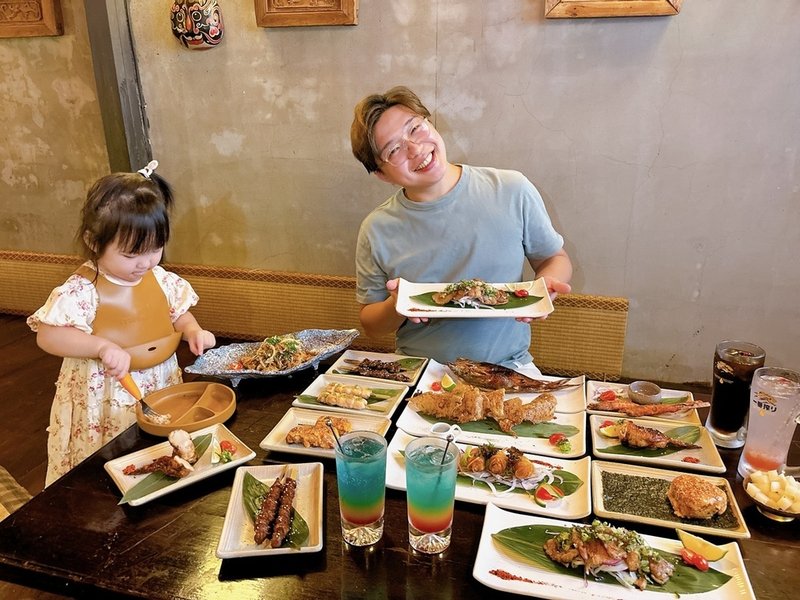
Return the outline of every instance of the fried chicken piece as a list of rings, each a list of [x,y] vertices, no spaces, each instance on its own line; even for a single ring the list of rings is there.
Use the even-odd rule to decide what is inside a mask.
[[[668,491],[667,496],[676,515],[682,518],[709,519],[718,514],[723,514],[727,509],[727,496],[724,491],[705,480],[693,475],[680,475],[673,480]]]
[[[148,464],[138,468],[133,465],[126,466],[123,470],[123,474],[128,475],[137,475],[155,472],[162,472],[169,477],[182,478],[189,474],[193,469],[188,463],[179,457],[168,455],[155,458]]]
[[[633,448],[665,448],[668,446],[679,448],[691,449],[701,447],[698,445],[689,443],[669,437],[657,429],[640,426],[628,420],[623,420],[618,426],[618,430],[620,442],[624,445]]]
[[[552,420],[557,400],[552,394],[546,393],[523,405],[521,399],[513,398],[506,401],[503,388],[486,393],[471,385],[457,384],[451,392],[430,392],[417,395],[411,398],[410,405],[420,413],[450,420],[460,423],[478,421],[489,418],[496,420],[502,431],[514,435],[512,427],[525,421],[536,423]]]
[[[339,436],[352,430],[352,423],[346,418],[322,416],[317,419],[314,425],[299,425],[294,427],[287,433],[286,440],[287,444],[301,443],[305,447],[317,447],[325,449],[329,449],[334,447],[335,440],[331,431],[326,424],[326,420],[330,417],[333,427]]]

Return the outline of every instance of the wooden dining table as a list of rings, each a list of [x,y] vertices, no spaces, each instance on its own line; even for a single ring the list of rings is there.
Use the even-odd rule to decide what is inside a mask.
[[[164,441],[134,425],[0,523],[0,579],[72,597],[138,597],[155,599],[264,598],[294,599],[359,598],[438,598],[458,600],[514,597],[484,586],[472,577],[486,506],[456,502],[451,547],[441,554],[430,556],[413,552],[408,543],[405,492],[386,489],[384,537],[373,547],[355,548],[344,543],[341,536],[335,466],[331,459],[263,450],[258,445],[286,413],[296,395],[307,387],[318,373],[311,369],[287,376],[244,380],[237,386],[237,410],[225,425],[257,454],[248,466],[322,461],[324,467],[323,546],[320,552],[220,560],[215,554],[231,493],[235,470],[224,471],[139,506],[120,505],[121,492],[103,468],[106,462]],[[763,516],[744,492],[736,470],[740,450],[721,450],[726,472],[752,537],[738,541],[756,598],[760,600],[796,599],[800,582],[800,519],[780,524]],[[675,539],[675,529],[636,525],[637,532]],[[789,463],[800,464],[800,440],[796,431]],[[709,537],[712,542],[725,543],[731,540]],[[393,424],[386,436],[390,439],[396,430]],[[394,415],[395,422],[403,406]]]

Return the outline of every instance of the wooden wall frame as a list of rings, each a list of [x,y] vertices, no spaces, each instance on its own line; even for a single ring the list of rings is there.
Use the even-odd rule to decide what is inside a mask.
[[[261,27],[318,26],[327,25],[356,25],[358,18],[358,0],[255,0],[255,8],[257,25]]]
[[[665,16],[676,15],[680,12],[682,0],[545,0],[545,18],[581,18],[604,17],[657,16]]]
[[[0,38],[47,36],[63,35],[63,23],[60,0],[0,0]]]

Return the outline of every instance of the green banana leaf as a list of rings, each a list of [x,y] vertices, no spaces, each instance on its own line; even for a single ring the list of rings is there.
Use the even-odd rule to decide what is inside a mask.
[[[672,454],[686,449],[673,447],[659,448],[632,448],[621,444],[601,449],[603,453],[607,453],[621,455],[628,455],[646,457],[660,457]],[[680,441],[692,444],[696,442],[700,436],[700,427],[688,425],[669,429],[663,433],[667,436]]]
[[[576,427],[571,425],[548,422],[532,424],[524,422],[513,427],[513,431],[520,437],[535,438],[548,438],[555,433],[562,433],[568,437],[576,435],[580,430]],[[478,421],[472,421],[458,424],[462,430],[466,432],[482,434],[511,435],[501,430],[497,422],[489,419]],[[420,417],[430,423],[444,422],[451,425],[457,422],[429,416],[418,413]]]
[[[544,298],[540,296],[530,295],[526,297],[518,297],[511,293],[509,295],[509,301],[505,304],[497,306],[485,307],[480,307],[479,310],[505,310],[525,307],[535,304]],[[409,298],[425,305],[435,307],[439,307],[443,306],[453,308],[451,307],[461,308],[458,304],[451,302],[444,305],[437,304],[433,299],[434,292],[428,292],[412,296]]]
[[[243,488],[242,492],[244,508],[254,523],[264,497],[269,491],[269,487],[260,481],[248,472],[245,472],[243,480]],[[300,548],[304,542],[308,539],[309,533],[309,528],[307,522],[297,511],[293,509],[290,529],[281,547],[287,547]]]
[[[567,528],[553,525],[532,525],[508,528],[492,534],[492,538],[498,543],[500,547],[516,558],[533,566],[551,572],[579,578],[584,578],[583,568],[569,568],[548,558],[543,549],[544,542]],[[665,551],[657,550],[660,555],[674,565],[675,569],[670,579],[663,586],[648,582],[647,591],[660,592],[672,594],[693,594],[707,592],[722,588],[732,577],[712,568],[704,572],[685,564],[679,556]],[[608,573],[603,573],[597,577],[589,579],[616,585],[623,585]]]
[[[119,502],[119,505],[127,503],[131,501],[139,499],[170,485],[178,480],[178,478],[168,476],[162,472],[153,472],[127,491]],[[195,451],[199,459],[206,452],[210,445],[212,440],[212,434],[208,433],[197,437],[192,440],[195,446]]]

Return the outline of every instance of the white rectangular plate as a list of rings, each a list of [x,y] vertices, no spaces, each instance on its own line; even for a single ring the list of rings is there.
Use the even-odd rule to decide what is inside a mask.
[[[674,521],[645,517],[607,510],[604,503],[602,476],[602,472],[663,479],[667,481],[671,481],[683,473],[676,471],[652,468],[642,466],[594,460],[592,464],[592,488],[593,508],[595,515],[599,517],[646,524],[671,528],[680,528],[685,530],[702,534],[733,538],[750,538],[750,533],[729,483],[726,479],[717,476],[695,475],[718,487],[724,487],[728,498],[728,509],[734,512],[740,526],[736,529],[724,529],[690,523],[679,520]]]
[[[576,427],[578,432],[568,438],[571,443],[571,448],[569,452],[563,453],[546,438],[526,437],[521,436],[515,437],[501,432],[495,433],[475,433],[463,430],[457,437],[458,442],[474,445],[480,445],[486,443],[491,443],[500,448],[514,446],[522,451],[536,454],[561,458],[573,458],[583,456],[586,452],[585,434],[586,420],[586,412],[578,413],[556,413],[552,422]],[[397,422],[397,427],[414,436],[424,436],[431,434],[431,427],[438,419],[419,414],[409,403],[405,403],[404,409]],[[469,424],[460,424],[462,429]]]
[[[169,485],[128,503],[132,506],[138,506],[223,471],[231,469],[252,459],[257,455],[222,424],[216,424],[190,434],[193,439],[209,433],[213,434],[212,443],[194,465],[194,471]],[[172,454],[172,447],[168,440],[148,448],[107,461],[104,467],[123,495],[149,474],[135,475],[126,475],[122,472],[128,465],[145,466],[158,457]],[[227,463],[211,463],[215,442],[228,441],[233,443],[236,448],[232,461]]]
[[[353,377],[365,378],[371,381],[384,381],[392,383],[399,383],[410,386],[415,386],[429,359],[422,357],[415,357],[399,354],[370,352],[351,350],[346,350],[330,368],[326,373],[330,374],[345,375]],[[402,372],[409,380],[405,382],[377,377],[367,377],[353,373],[346,372],[348,368],[352,368],[354,366],[347,363],[348,360],[359,361],[364,359],[377,360],[385,362],[390,362],[404,360],[414,360],[419,361],[418,367]]]
[[[298,397],[293,401],[292,406],[311,409],[353,414],[363,414],[389,418],[393,413],[408,391],[408,385],[391,382],[366,381],[362,378],[336,375],[323,374],[318,376],[300,396],[317,396],[329,383],[336,382],[348,385],[356,385],[372,389],[391,390],[396,391],[389,399],[369,404],[365,409],[353,409],[323,404],[313,401],[308,401]]]
[[[280,421],[260,443],[261,449],[279,451],[335,459],[335,454],[333,449],[314,447],[306,447],[301,444],[288,444],[285,439],[289,431],[294,427],[300,425],[313,425],[321,415],[326,415],[325,411],[291,407]],[[340,418],[346,418],[352,423],[352,430],[360,430],[373,431],[385,436],[391,424],[390,419],[383,417],[374,417],[366,415],[343,415],[339,413],[331,413],[331,417],[335,414]]]
[[[620,417],[626,416],[621,413],[595,410],[588,410],[588,405],[597,401],[596,398],[603,390],[611,389],[627,395],[627,384],[616,383],[612,382],[602,382],[590,380],[586,384],[586,403],[588,414],[597,414]],[[651,417],[647,416],[635,418],[648,419],[666,419],[690,422],[697,424],[701,424],[696,408],[678,413],[667,413]],[[694,396],[691,392],[667,389],[662,389],[662,398],[671,398],[683,396],[688,396],[688,400],[694,400]]]
[[[582,375],[571,379],[580,385],[557,391],[551,392],[557,400],[556,412],[569,413],[576,413],[584,411],[586,407],[585,384],[584,386],[585,376]],[[459,380],[449,367],[431,359],[415,390],[423,393],[432,391],[431,385],[435,382],[440,382],[444,374],[448,375],[455,381]],[[540,393],[507,393],[505,398],[518,397],[525,403],[529,402],[537,397]],[[523,374],[544,381],[556,381],[562,378],[534,374],[522,368],[516,370]]]
[[[271,465],[248,467],[237,469],[219,543],[215,553],[219,559],[317,552],[322,548],[323,465],[317,462],[285,465]],[[307,523],[309,528],[309,537],[300,548],[284,547],[274,548],[254,543],[254,525],[243,504],[242,488],[245,472],[249,472],[254,477],[269,486],[288,466],[287,474],[297,480],[297,486],[294,507]]]
[[[499,306],[488,308],[462,308],[452,305],[430,306],[412,298],[414,296],[425,293],[443,291],[450,283],[413,283],[400,278],[398,288],[396,308],[397,312],[408,317],[447,318],[514,318],[521,317],[536,318],[548,315],[553,309],[553,305],[543,279],[539,278],[532,282],[502,283],[491,283],[490,285],[503,290],[516,289],[526,289],[531,296],[539,296],[541,300],[526,306],[515,308],[506,308]]]
[[[619,439],[606,437],[599,431],[603,422],[610,419],[601,415],[591,415],[588,420],[591,433],[593,454],[597,458],[608,460],[622,461],[663,466],[679,469],[695,470],[716,473],[725,473],[725,466],[714,443],[705,427],[691,423],[682,423],[666,419],[628,419],[637,425],[652,428],[662,432],[681,426],[691,426],[700,428],[700,436],[696,443],[701,448],[693,449],[684,449],[664,456],[654,457],[632,454],[612,454],[605,449],[620,445]],[[700,462],[686,462],[684,458],[696,459]]]
[[[486,487],[458,477],[455,495],[455,500],[478,504],[494,503],[502,507],[525,512],[541,514],[568,519],[578,519],[587,516],[591,510],[590,495],[591,491],[590,480],[590,460],[588,456],[578,460],[557,460],[529,455],[525,455],[532,460],[541,460],[578,476],[584,483],[574,494],[565,497],[558,502],[548,502],[546,507],[539,506],[528,494],[515,492],[494,494]],[[386,478],[386,486],[391,489],[406,491],[405,461],[401,453],[409,442],[416,438],[398,429],[388,447]],[[459,444],[459,448],[464,449],[464,445]]]
[[[473,578],[493,589],[533,597],[555,600],[566,598],[577,600],[608,600],[613,599],[650,600],[665,600],[675,596],[652,590],[650,586],[644,590],[603,583],[553,572],[516,558],[499,547],[493,540],[492,535],[507,528],[534,525],[548,525],[571,526],[575,523],[510,512],[488,503],[473,572]],[[702,594],[685,594],[693,600],[756,600],[747,574],[738,544],[731,542],[722,546],[729,551],[724,558],[711,564],[713,568],[732,577],[725,585],[716,590]],[[646,535],[641,535],[651,547],[678,554],[682,545],[676,540]],[[523,577],[531,581],[506,580],[492,574],[492,570],[503,570],[518,577]]]

